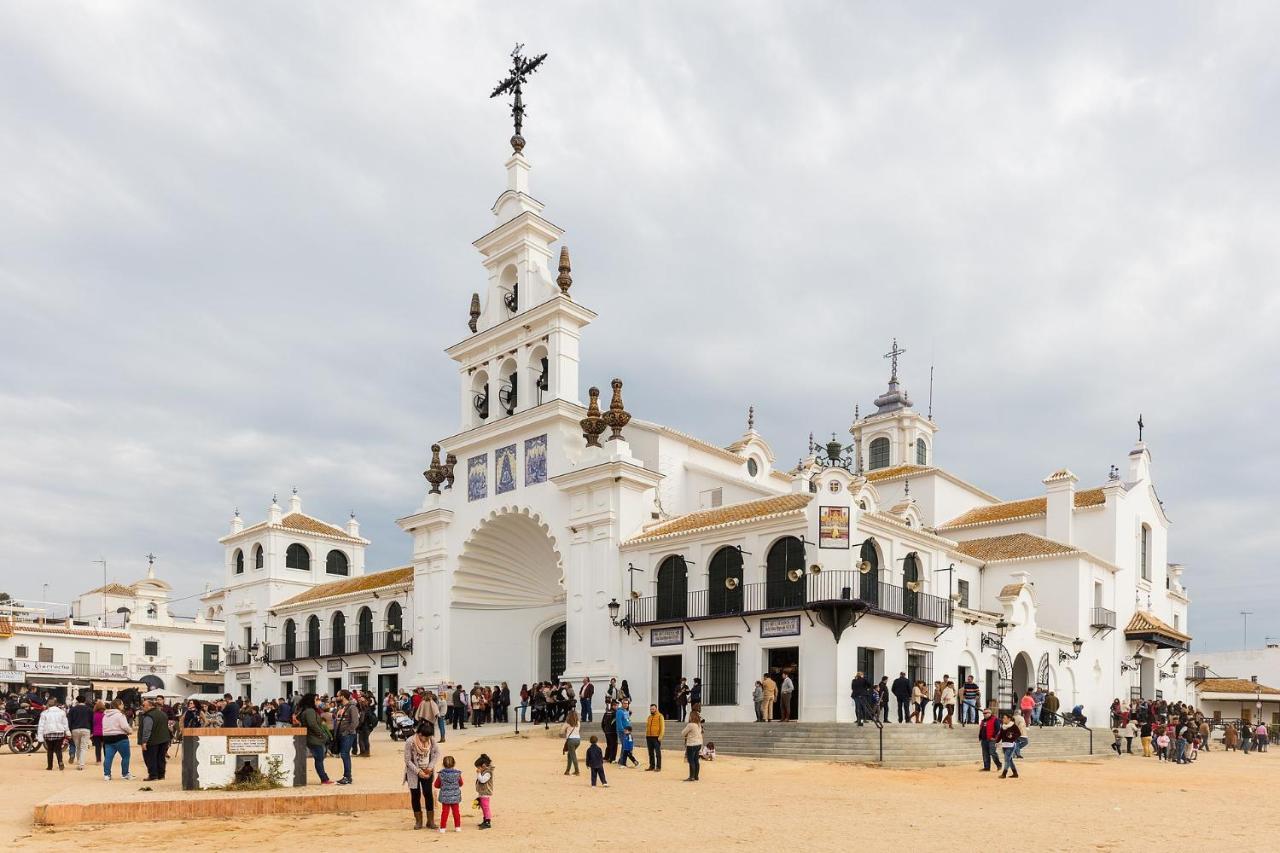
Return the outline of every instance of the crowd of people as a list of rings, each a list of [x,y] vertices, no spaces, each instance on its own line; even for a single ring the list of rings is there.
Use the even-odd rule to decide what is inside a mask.
[[[1134,755],[1134,740],[1138,740],[1142,757],[1155,757],[1160,761],[1178,764],[1188,764],[1196,760],[1200,752],[1211,750],[1214,726],[1222,727],[1222,748],[1227,751],[1266,751],[1271,734],[1265,722],[1240,720],[1218,721],[1207,718],[1196,708],[1180,701],[1170,702],[1163,699],[1131,699],[1127,704],[1116,698],[1110,706],[1110,720],[1113,738],[1112,749],[1118,755]]]

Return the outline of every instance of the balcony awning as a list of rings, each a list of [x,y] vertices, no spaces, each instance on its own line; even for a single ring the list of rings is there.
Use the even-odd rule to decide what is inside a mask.
[[[1159,648],[1188,651],[1192,637],[1170,626],[1148,611],[1139,610],[1135,612],[1125,629],[1126,639],[1152,644]]]

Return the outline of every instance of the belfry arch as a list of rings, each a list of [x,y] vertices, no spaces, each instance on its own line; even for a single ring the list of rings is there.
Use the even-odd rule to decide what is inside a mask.
[[[564,604],[565,592],[562,559],[550,530],[537,515],[522,509],[509,508],[493,512],[474,529],[464,545],[453,578],[452,602],[454,607],[462,609],[510,609],[533,608]]]

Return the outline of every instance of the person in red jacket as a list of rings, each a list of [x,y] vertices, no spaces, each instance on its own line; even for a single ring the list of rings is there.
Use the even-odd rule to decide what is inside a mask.
[[[982,751],[983,764],[982,771],[990,771],[993,762],[997,770],[1002,767],[997,751],[997,745],[1000,729],[999,724],[989,707],[982,711],[982,718],[978,727],[978,737]]]

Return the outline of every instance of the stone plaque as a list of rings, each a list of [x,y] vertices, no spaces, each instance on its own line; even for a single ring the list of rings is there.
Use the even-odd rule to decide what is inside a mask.
[[[227,753],[235,755],[246,754],[264,754],[267,750],[267,736],[227,736]]]
[[[677,646],[683,644],[684,640],[684,627],[670,627],[668,628],[659,628],[651,629],[650,634],[650,643],[651,647],[671,646]]]
[[[331,659],[327,661],[326,667],[328,672],[335,672],[342,671],[344,662],[340,659]]]
[[[785,617],[774,617],[762,618],[760,622],[759,634],[760,638],[795,636],[800,635],[801,630],[800,616],[787,616]]]

